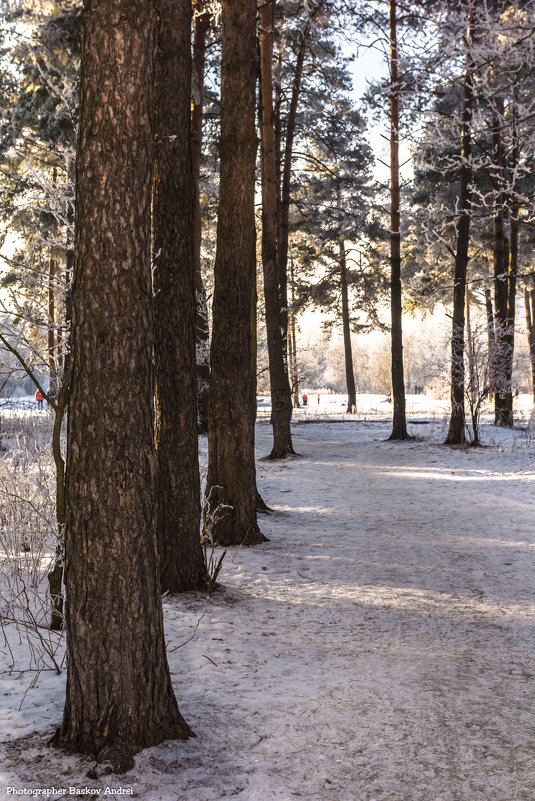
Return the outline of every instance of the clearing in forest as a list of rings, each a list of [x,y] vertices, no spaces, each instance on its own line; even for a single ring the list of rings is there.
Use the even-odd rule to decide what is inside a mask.
[[[258,461],[258,487],[275,512],[259,520],[270,542],[251,549],[229,549],[220,578],[226,589],[208,598],[199,594],[165,598],[166,635],[179,706],[198,738],[162,745],[139,754],[133,772],[95,782],[85,776],[91,762],[41,748],[45,735],[61,718],[65,677],[42,672],[28,691],[32,676],[2,673],[3,712],[0,780],[4,786],[130,788],[142,801],[288,801],[292,799],[350,801],[531,801],[534,783],[533,651],[534,647],[535,538],[533,516],[535,449],[527,433],[484,428],[485,449],[461,449],[443,447],[444,422],[409,427],[418,439],[404,443],[388,443],[389,422],[296,424],[294,444],[301,457],[279,462]],[[269,453],[269,427],[258,425],[258,456]]]

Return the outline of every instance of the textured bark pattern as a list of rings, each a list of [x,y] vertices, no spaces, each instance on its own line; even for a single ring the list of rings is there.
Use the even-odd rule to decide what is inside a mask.
[[[135,751],[169,738],[188,737],[189,729],[179,714],[172,687],[165,650],[155,527],[155,460],[153,436],[152,317],[150,259],[150,210],[152,147],[151,112],[156,16],[150,0],[85,0],[83,20],[80,122],[77,154],[75,263],[73,293],[73,368],[66,487],[66,616],[68,671],[64,717],[54,742],[70,750],[97,755],[101,761],[109,759],[117,772],[131,768]]]
[[[191,57],[190,51],[191,1],[187,0],[158,0],[160,23],[157,52],[154,108],[155,130],[155,164],[153,205],[154,233],[154,269],[153,273],[155,328],[156,434],[158,476],[158,536],[162,591],[180,592],[202,588],[205,582],[204,562],[200,541],[200,484],[198,457],[195,363],[195,303],[193,236],[194,195],[190,148]]]
[[[287,308],[284,314],[285,324],[281,320],[280,274],[277,259],[277,179],[274,118],[272,94],[272,71],[275,6],[273,2],[262,5],[261,11],[261,28],[260,39],[262,95],[262,252],[268,352],[272,410],[273,444],[270,458],[277,459],[294,453],[291,432],[292,403],[287,363],[285,359],[287,344],[283,333],[287,328]],[[283,271],[286,277],[286,262]],[[285,309],[288,302],[285,296]]]
[[[389,439],[396,440],[407,439],[403,354],[402,323],[401,253],[400,232],[400,186],[399,163],[399,94],[397,28],[397,8],[395,0],[390,0],[390,116],[391,194],[391,232],[390,253],[391,269],[391,363],[393,410],[393,428]]]
[[[465,382],[464,359],[465,307],[466,284],[471,216],[471,193],[472,169],[470,161],[471,153],[471,134],[473,99],[473,73],[471,63],[465,69],[463,95],[463,118],[461,136],[461,181],[459,205],[460,211],[457,234],[454,281],[453,304],[451,376],[451,396],[452,408],[446,444],[461,444],[466,441],[465,428]],[[467,41],[471,42],[471,7],[468,20]]]
[[[199,433],[208,433],[208,408],[210,377],[210,355],[208,309],[201,268],[202,222],[200,198],[200,173],[202,146],[203,104],[205,56],[206,52],[206,39],[210,18],[208,12],[195,15],[193,49],[193,81],[191,122],[192,126],[191,144],[193,176],[195,197],[194,214],[194,257],[195,271],[196,317],[195,327],[196,343],[197,395]]]
[[[256,482],[254,452],[254,419],[251,400],[255,392],[256,379],[255,372],[254,303],[256,263],[256,241],[254,211],[254,190],[257,141],[255,127],[256,44],[256,0],[224,0],[222,4],[221,163],[220,187],[211,354],[212,369],[209,408],[209,462],[207,482],[207,494],[210,510],[206,525],[213,525],[214,537],[221,544],[252,544],[264,541],[256,520]],[[222,503],[231,508],[218,510]]]

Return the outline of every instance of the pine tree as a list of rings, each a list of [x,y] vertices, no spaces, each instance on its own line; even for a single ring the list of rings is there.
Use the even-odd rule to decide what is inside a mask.
[[[465,386],[464,354],[465,344],[465,305],[471,214],[471,186],[473,171],[471,160],[474,70],[471,49],[473,30],[472,7],[471,0],[468,0],[467,15],[466,47],[467,51],[463,87],[462,127],[461,132],[460,201],[460,216],[457,229],[454,282],[453,305],[451,375],[451,400],[452,406],[449,427],[445,444],[461,444],[465,442],[465,408],[464,404]]]
[[[254,452],[254,440],[256,381],[256,311],[255,307],[256,245],[254,202],[257,137],[255,129],[256,69],[256,5],[254,0],[223,0],[222,7],[221,128],[220,156],[221,166],[211,353],[211,379],[209,411],[207,498],[208,510],[205,525],[212,527],[214,538],[222,545],[255,544],[265,540],[258,527],[256,516],[256,482]]]
[[[277,242],[278,216],[279,206],[277,197],[279,189],[277,177],[277,159],[274,112],[273,107],[273,46],[275,22],[275,2],[272,0],[261,7],[260,45],[261,63],[261,92],[262,110],[261,119],[262,191],[262,253],[267,337],[272,411],[271,418],[273,429],[273,444],[270,459],[280,459],[294,453],[291,431],[292,404],[286,353],[285,331],[288,323],[282,323],[282,316],[281,275],[286,274],[286,267],[280,254],[281,242]]]
[[[190,145],[191,56],[190,51],[191,0],[160,0],[157,5],[160,18],[155,85],[155,161],[153,211],[154,238],[155,386],[156,408],[155,432],[158,470],[158,535],[162,591],[177,592],[197,589],[204,585],[205,573],[200,538],[200,483],[198,459],[195,358],[194,211],[194,191]]]
[[[171,682],[165,648],[155,525],[155,458],[153,428],[152,315],[150,253],[150,218],[153,150],[152,97],[157,20],[153,3],[146,0],[88,0],[84,6],[81,65],[81,96],[76,175],[76,229],[73,297],[72,386],[68,433],[65,573],[66,577],[67,683],[63,721],[53,741],[67,750],[95,755],[99,761],[109,761],[115,773],[132,768],[134,752],[163,740],[187,737],[191,732],[179,713]]]
[[[196,339],[197,398],[199,433],[207,434],[208,429],[208,407],[210,376],[209,335],[209,325],[206,293],[202,273],[202,216],[200,192],[200,175],[202,151],[206,48],[206,40],[210,25],[210,14],[203,0],[195,5],[193,42],[192,99],[191,124],[192,128],[191,142],[193,177],[195,194],[194,209],[194,250],[196,313],[195,331]]]

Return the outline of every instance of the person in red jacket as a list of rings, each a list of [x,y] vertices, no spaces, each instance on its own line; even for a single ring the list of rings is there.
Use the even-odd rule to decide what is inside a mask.
[[[43,401],[44,399],[42,393],[38,390],[36,390],[35,397],[35,398],[37,402],[38,410],[42,410],[43,408]]]

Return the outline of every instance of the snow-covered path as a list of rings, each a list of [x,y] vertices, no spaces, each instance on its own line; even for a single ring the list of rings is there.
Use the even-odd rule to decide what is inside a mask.
[[[535,601],[535,476],[531,462],[532,445],[519,435],[503,434],[503,446],[462,452],[440,446],[441,431],[430,426],[412,427],[422,440],[400,444],[384,442],[389,427],[383,423],[297,425],[295,444],[302,457],[283,463],[258,462],[258,483],[264,497],[277,511],[260,522],[271,542],[253,549],[235,549],[228,553],[221,579],[227,589],[209,599],[199,596],[168,600],[165,606],[171,664],[181,711],[198,735],[187,743],[168,743],[140,754],[134,772],[104,784],[83,778],[90,764],[51,752],[38,769],[32,756],[41,753],[36,736],[6,746],[5,779],[18,778],[19,786],[57,786],[62,772],[73,786],[129,786],[142,801],[262,801],[294,799],[345,801],[533,801],[535,790],[534,636]],[[25,725],[35,716],[41,728],[60,718],[63,678],[53,678],[40,696],[39,685],[27,694]],[[259,454],[269,451],[269,428],[259,425]]]

